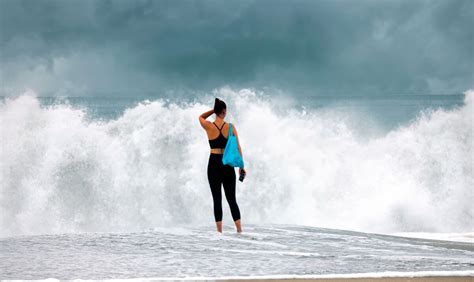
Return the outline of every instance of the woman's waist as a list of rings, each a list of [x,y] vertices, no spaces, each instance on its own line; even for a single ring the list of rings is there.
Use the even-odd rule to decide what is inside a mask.
[[[219,153],[215,153],[211,152],[209,156],[209,161],[212,162],[222,164],[223,154]]]
[[[225,149],[223,148],[211,148],[210,151],[211,155],[214,154],[222,155],[223,154]]]

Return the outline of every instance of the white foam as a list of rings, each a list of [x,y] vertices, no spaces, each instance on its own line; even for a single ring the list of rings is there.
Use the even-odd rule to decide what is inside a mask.
[[[243,150],[248,176],[243,183],[237,181],[237,197],[243,218],[249,223],[284,223],[384,233],[407,232],[473,232],[473,155],[472,120],[474,91],[466,92],[465,105],[459,108],[422,113],[418,119],[385,135],[377,137],[365,136],[348,122],[350,115],[334,109],[298,111],[280,104],[266,95],[245,89],[240,91],[225,88],[214,93],[228,103],[227,121],[235,123]],[[147,102],[128,109],[117,119],[106,122],[88,119],[86,110],[64,104],[43,108],[32,93],[6,100],[0,107],[0,120],[2,149],[0,153],[0,203],[0,236],[88,231],[134,231],[183,223],[194,225],[212,221],[212,202],[206,174],[209,151],[206,134],[199,125],[197,117],[212,106],[213,95],[204,96],[198,103],[185,104],[165,103],[161,100]],[[224,203],[224,221],[231,222],[230,212]]]
[[[429,271],[407,272],[392,272],[394,271],[386,272],[364,273],[338,274],[310,275],[298,275],[290,274],[274,275],[242,276],[202,277],[204,276],[194,277],[190,276],[186,277],[167,277],[163,278],[157,277],[150,278],[150,277],[123,279],[105,279],[101,281],[117,282],[122,281],[159,281],[182,280],[191,280],[200,281],[204,280],[208,281],[217,280],[230,280],[234,279],[245,280],[285,279],[317,279],[340,278],[387,278],[404,277],[408,278],[425,277],[470,277],[474,276],[474,270],[470,270],[466,271]],[[51,277],[47,279],[39,280],[30,280],[33,281],[60,281]],[[75,279],[72,281],[92,281],[94,280],[82,279]],[[15,280],[4,280],[7,281],[17,281]]]
[[[452,241],[463,242],[474,243],[474,234],[473,232],[463,233],[437,233],[417,232],[402,232],[398,233],[395,233],[391,235],[397,236],[413,238],[420,238],[437,240]]]

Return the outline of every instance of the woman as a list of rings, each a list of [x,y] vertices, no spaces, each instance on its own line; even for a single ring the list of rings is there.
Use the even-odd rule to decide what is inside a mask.
[[[225,195],[231,210],[231,213],[238,233],[242,231],[241,226],[240,211],[236,201],[235,191],[236,183],[236,177],[234,167],[227,165],[223,165],[222,158],[229,134],[229,124],[224,121],[226,113],[226,105],[223,101],[216,98],[213,109],[202,114],[199,118],[200,123],[206,132],[208,137],[211,149],[207,170],[208,179],[212,194],[214,210],[214,215],[218,232],[222,234],[222,201],[221,184],[223,184]],[[237,131],[234,124],[232,124],[233,133],[236,137],[240,154],[243,157]],[[214,113],[216,114],[215,122],[212,122],[205,120]],[[238,171],[245,173],[245,169],[242,168]]]

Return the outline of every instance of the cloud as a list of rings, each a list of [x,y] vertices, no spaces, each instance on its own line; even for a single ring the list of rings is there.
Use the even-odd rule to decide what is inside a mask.
[[[93,0],[77,1],[22,1],[0,0],[1,93],[8,96],[26,88],[36,89],[42,96],[63,93],[71,95],[112,95],[116,96],[157,95],[172,89],[208,90],[225,85],[240,87],[274,87],[299,95],[380,94],[426,94],[459,93],[474,86],[472,61],[474,4],[468,0],[438,1],[416,0],[383,1],[365,0],[356,2],[342,1],[211,1],[97,1]]]

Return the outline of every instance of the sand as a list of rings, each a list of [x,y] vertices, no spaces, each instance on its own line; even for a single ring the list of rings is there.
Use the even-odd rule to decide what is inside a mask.
[[[288,281],[297,280],[306,281],[329,282],[412,282],[474,282],[474,276],[467,276],[463,277],[457,276],[434,276],[432,277],[397,277],[363,278],[299,278],[277,279],[227,279],[221,281],[227,281],[236,282],[240,281],[247,282],[253,281],[260,282],[267,282]]]

